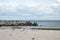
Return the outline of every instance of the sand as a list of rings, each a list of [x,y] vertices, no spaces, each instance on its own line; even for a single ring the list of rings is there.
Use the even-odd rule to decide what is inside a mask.
[[[0,29],[0,40],[60,40],[60,30],[34,30],[22,29]]]

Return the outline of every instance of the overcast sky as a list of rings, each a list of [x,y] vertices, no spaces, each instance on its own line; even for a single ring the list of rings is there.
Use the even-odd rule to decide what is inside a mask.
[[[0,0],[0,20],[60,20],[60,0]]]

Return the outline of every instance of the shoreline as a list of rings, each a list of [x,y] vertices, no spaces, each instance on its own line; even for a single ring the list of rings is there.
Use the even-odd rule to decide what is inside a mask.
[[[12,27],[14,26],[8,27],[7,27],[3,26],[5,27],[0,27],[0,29],[25,29],[36,30],[60,30],[60,28],[43,28],[42,27],[40,28],[36,27],[32,28],[34,27],[28,28],[26,26],[26,28],[22,26],[23,27],[14,27],[16,26]]]

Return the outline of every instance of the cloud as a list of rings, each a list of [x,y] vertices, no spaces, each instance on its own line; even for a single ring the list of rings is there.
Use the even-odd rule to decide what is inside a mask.
[[[56,0],[56,2],[60,3],[60,0]]]
[[[60,14],[59,14],[60,13],[60,1],[59,0],[6,0],[6,1],[2,1],[0,0],[0,16],[1,18],[0,19],[3,19],[6,18],[6,19],[13,19],[14,18],[14,19],[19,19],[20,20],[20,19],[34,19],[35,20],[35,19],[41,20],[41,19],[44,20],[46,17],[48,21],[48,19],[53,19],[53,18],[56,19],[56,18],[59,19],[60,18]],[[5,16],[5,17],[4,17]],[[13,17],[12,16],[13,16]],[[58,16],[58,17],[57,16]],[[4,17],[4,18],[3,18]]]

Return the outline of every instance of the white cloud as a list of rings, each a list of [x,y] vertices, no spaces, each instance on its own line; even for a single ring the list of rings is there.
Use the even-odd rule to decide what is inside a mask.
[[[23,14],[18,13],[15,15],[20,16],[31,16],[31,14],[27,14],[21,13]]]
[[[52,6],[56,8],[58,8],[59,4],[57,3],[52,3]]]
[[[16,7],[20,4],[16,3],[0,3],[0,10],[3,12],[9,12],[7,11],[11,12],[15,12],[16,11]]]
[[[32,0],[25,0],[27,1],[21,0],[23,1],[20,0],[19,2],[16,0],[15,1],[15,2],[6,2],[8,3],[4,2],[5,3],[1,2],[0,5],[0,11],[1,13],[0,14],[4,12],[4,13],[9,14],[13,15],[11,14],[19,16],[20,14],[21,16],[19,17],[25,18],[27,17],[28,20],[29,16],[32,20],[33,18],[36,19],[38,18],[39,20],[42,16],[43,17],[45,18],[45,17],[50,15],[50,16],[54,17],[53,16],[55,17],[57,15],[58,16],[59,15],[58,11],[60,10],[60,0],[54,0],[56,1],[52,0],[54,1],[49,0],[51,1],[45,0],[46,1],[42,0],[34,0],[36,1]],[[16,1],[17,1],[18,2],[16,2]],[[38,15],[39,15],[39,16],[38,17]],[[24,17],[22,17],[22,16],[23,16]],[[10,18],[10,17],[9,16],[9,18]]]
[[[60,3],[60,0],[56,0],[56,2]]]

